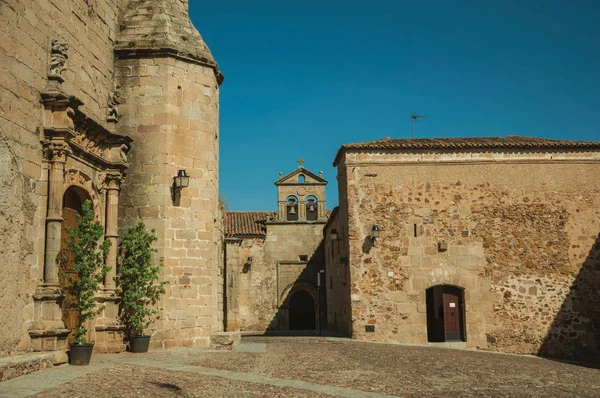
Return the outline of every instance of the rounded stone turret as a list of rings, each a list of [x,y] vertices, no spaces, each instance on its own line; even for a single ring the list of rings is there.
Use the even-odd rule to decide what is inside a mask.
[[[161,300],[159,318],[151,327],[155,331],[151,344],[156,347],[208,345],[210,335],[223,329],[221,309],[217,300],[221,258],[219,227],[220,213],[218,194],[219,128],[219,87],[223,78],[207,46],[189,19],[187,0],[132,0],[123,18],[115,49],[117,61],[117,82],[123,102],[120,108],[121,117],[116,127],[123,133],[128,133],[134,142],[129,155],[131,166],[121,191],[119,228],[122,233],[141,218],[148,227],[155,229],[159,238],[155,245],[158,250],[157,257],[164,259],[163,280],[169,281]],[[189,187],[176,187],[174,177],[184,169],[189,177]]]
[[[188,9],[188,0],[131,0],[121,22],[115,45],[115,50],[120,56],[127,55],[149,53],[157,54],[161,53],[175,55],[181,57],[188,57],[197,61],[212,65],[220,85],[223,78],[209,49],[202,37],[189,18]]]

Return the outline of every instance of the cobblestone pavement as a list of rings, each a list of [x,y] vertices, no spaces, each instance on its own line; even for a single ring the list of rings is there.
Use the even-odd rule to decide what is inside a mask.
[[[273,397],[367,397],[376,398],[393,396],[418,397],[600,397],[600,370],[583,366],[539,358],[440,348],[370,343],[319,337],[245,337],[241,346],[234,351],[213,351],[205,349],[179,349],[156,351],[144,354],[95,355],[89,367],[61,366],[0,383],[0,397],[24,397],[33,396],[41,398],[76,397]]]

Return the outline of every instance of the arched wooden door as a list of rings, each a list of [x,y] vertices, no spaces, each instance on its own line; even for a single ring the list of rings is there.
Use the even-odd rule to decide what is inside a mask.
[[[316,323],[315,304],[314,299],[311,294],[304,290],[297,290],[291,297],[289,303],[289,330],[316,330]]]
[[[63,210],[62,214],[63,218],[61,236],[61,252],[62,258],[60,266],[60,271],[59,279],[62,290],[65,294],[65,298],[62,303],[62,319],[66,326],[71,332],[69,335],[69,342],[74,342],[73,336],[77,325],[78,312],[73,308],[71,297],[66,289],[69,285],[65,273],[75,277],[74,262],[73,257],[64,241],[68,237],[67,228],[75,228],[77,224],[76,219],[77,215],[81,214],[82,208],[82,202],[78,192],[72,187],[65,192],[63,199]]]

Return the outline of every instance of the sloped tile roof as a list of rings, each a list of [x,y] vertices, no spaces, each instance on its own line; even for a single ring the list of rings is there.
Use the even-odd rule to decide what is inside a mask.
[[[226,212],[225,217],[225,237],[266,237],[266,231],[265,222],[275,216],[276,212]]]
[[[349,149],[362,150],[379,150],[398,149],[411,150],[432,149],[455,150],[478,149],[573,149],[600,149],[600,142],[596,141],[583,141],[559,140],[518,136],[508,136],[506,137],[487,137],[443,138],[405,139],[396,139],[386,138],[372,141],[346,144],[339,149],[334,160],[334,167],[339,162],[341,155],[344,151]]]

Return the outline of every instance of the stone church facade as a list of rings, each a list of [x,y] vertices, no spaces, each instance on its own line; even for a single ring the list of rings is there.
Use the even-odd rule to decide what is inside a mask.
[[[225,218],[225,272],[226,276],[225,295],[226,327],[228,331],[259,332],[277,332],[294,330],[315,331],[325,326],[326,318],[324,289],[320,289],[325,267],[322,231],[327,219],[325,188],[327,183],[321,173],[315,174],[300,165],[297,169],[277,180],[277,212],[227,212]]]
[[[600,166],[600,143],[551,140],[521,137],[498,138],[390,139],[341,146],[333,164],[338,167],[339,202],[325,228],[328,328],[357,339],[422,344],[448,343],[458,346],[516,353],[538,354],[597,362],[600,352]]]
[[[107,308],[89,327],[89,339],[96,342],[97,352],[117,352],[125,349],[118,319],[114,278],[118,236],[140,219],[159,233],[157,261],[164,258],[163,279],[170,282],[159,305],[159,317],[152,327],[154,347],[208,345],[211,334],[223,330],[222,289],[222,213],[218,198],[219,87],[224,78],[205,43],[188,18],[188,0],[10,0],[0,2],[1,21],[0,64],[4,67],[0,79],[0,230],[4,238],[0,243],[1,268],[0,289],[0,356],[33,351],[65,352],[73,318],[57,258],[65,233],[64,228],[73,222],[84,200],[91,200],[96,218],[105,228],[104,238],[113,242],[107,263],[111,268],[96,299]],[[174,190],[173,178],[182,169],[190,176],[189,188]],[[55,362],[64,361],[64,356],[56,355]]]

